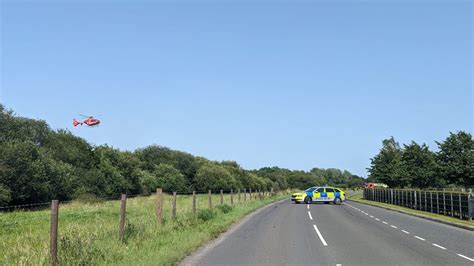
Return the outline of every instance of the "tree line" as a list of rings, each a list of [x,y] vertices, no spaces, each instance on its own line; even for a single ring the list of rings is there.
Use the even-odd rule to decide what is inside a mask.
[[[371,165],[368,169],[369,174],[368,181],[384,182],[391,187],[400,188],[432,188],[453,187],[472,188],[474,185],[474,141],[472,135],[464,131],[460,131],[455,133],[450,132],[449,136],[444,141],[436,142],[439,151],[431,151],[426,144],[419,144],[413,141],[409,144],[404,144],[402,148],[393,137],[383,140],[381,149],[379,153],[371,159]]]
[[[323,169],[315,168],[309,171],[293,171],[285,168],[267,167],[256,170],[244,170],[236,161],[212,161],[202,157],[156,145],[152,145],[132,151],[124,151],[105,145],[94,145],[66,130],[52,130],[45,121],[16,116],[13,112],[0,104],[0,205],[11,205],[43,202],[53,199],[68,200],[86,196],[105,198],[118,197],[121,193],[134,194],[151,194],[158,186],[167,192],[175,191],[183,192],[215,190],[248,189],[258,190],[271,189],[304,188],[317,185],[335,185],[345,187],[361,186],[365,179],[338,169]]]

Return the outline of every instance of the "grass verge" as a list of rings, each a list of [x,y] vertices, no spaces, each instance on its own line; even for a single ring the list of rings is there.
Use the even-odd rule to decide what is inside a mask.
[[[363,197],[360,193],[359,195],[350,196],[349,200],[350,200],[384,208],[397,211],[404,213],[409,214],[423,218],[437,221],[442,222],[453,225],[458,225],[462,227],[468,227],[465,229],[474,230],[474,221],[462,220],[455,218],[443,215],[436,214],[412,209],[396,205],[389,204],[372,201],[363,199]]]
[[[196,215],[191,214],[192,200],[190,196],[178,196],[177,203],[177,217],[176,221],[171,221],[171,197],[164,194],[163,221],[161,225],[156,225],[154,207],[154,196],[127,199],[126,233],[124,242],[118,241],[119,201],[108,201],[88,204],[76,202],[59,206],[58,260],[60,265],[164,265],[175,264],[198,247],[227,230],[232,224],[251,212],[270,203],[284,198],[289,195],[279,194],[273,197],[262,200],[255,200],[237,203],[237,197],[234,196],[235,206],[230,206],[230,196],[226,194],[224,202],[228,204],[218,205],[220,195],[214,195],[212,199],[214,208],[207,209],[207,195],[198,195],[197,200],[198,211]],[[0,214],[1,249],[0,265],[46,265],[50,263],[49,256],[49,242],[50,210],[41,211],[18,211]]]

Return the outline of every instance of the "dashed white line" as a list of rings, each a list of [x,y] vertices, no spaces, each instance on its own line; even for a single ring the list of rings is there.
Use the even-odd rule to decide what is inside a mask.
[[[416,238],[422,241],[425,241],[425,239],[418,236],[413,236]]]
[[[323,245],[326,246],[328,245],[324,239],[318,228],[314,223],[313,226],[315,230]]]
[[[341,266],[341,264],[336,264],[336,266]]]
[[[446,250],[446,248],[437,244],[433,243],[432,244],[432,245],[441,249]]]
[[[457,255],[461,257],[471,261],[474,262],[474,259],[468,257],[464,255],[456,253]]]
[[[307,209],[309,209],[309,203],[307,206]]]
[[[313,220],[313,218],[309,210],[308,213],[310,220]]]
[[[313,225],[320,239],[324,246],[327,246],[327,244],[319,231],[316,225]],[[458,253],[456,253],[458,256],[468,260],[472,262],[474,262],[474,259]],[[436,247],[441,249],[445,250],[448,249],[444,247],[435,243],[432,243],[432,245]],[[350,205],[348,205],[352,208],[353,208],[366,215],[369,215],[369,214],[357,208]],[[415,235],[414,238],[416,238],[422,241],[426,241],[427,240],[423,238]],[[378,221],[380,221],[380,219],[375,217],[372,215],[369,216],[372,218],[373,218]],[[401,230],[402,232],[406,234],[410,234],[409,232],[405,230]],[[389,225],[393,228],[398,228],[398,227],[394,225]],[[311,221],[312,219],[310,212],[308,211]],[[382,221],[383,224],[389,224],[385,221]],[[340,266],[342,264],[336,264],[336,266]],[[309,210],[309,206],[308,204],[308,208]]]

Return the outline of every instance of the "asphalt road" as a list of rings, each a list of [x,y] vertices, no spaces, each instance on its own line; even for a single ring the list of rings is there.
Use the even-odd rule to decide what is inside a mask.
[[[403,214],[349,201],[340,206],[321,204],[292,204],[289,200],[278,203],[259,212],[229,234],[215,246],[195,257],[191,264],[206,265],[327,265],[474,265],[474,233],[470,231]]]

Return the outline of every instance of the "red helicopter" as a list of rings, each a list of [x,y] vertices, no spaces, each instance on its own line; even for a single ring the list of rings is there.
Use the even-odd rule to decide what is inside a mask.
[[[73,120],[73,124],[76,128],[76,126],[85,124],[86,126],[91,127],[98,126],[101,122],[100,120],[95,118],[92,116],[79,115],[82,116],[85,118],[83,121],[78,121],[75,117]]]

